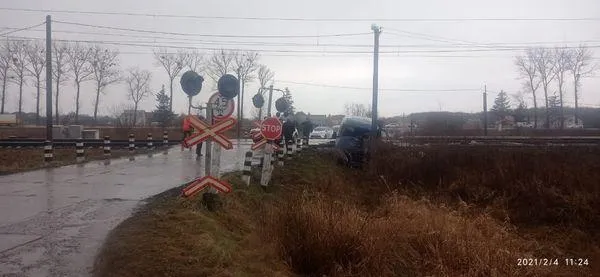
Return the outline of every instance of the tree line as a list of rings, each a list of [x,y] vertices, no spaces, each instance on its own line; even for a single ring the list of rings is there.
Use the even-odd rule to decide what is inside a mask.
[[[75,121],[77,121],[80,114],[80,100],[81,84],[90,81],[95,82],[94,120],[97,119],[98,106],[100,102],[100,95],[107,86],[122,81],[121,74],[118,64],[118,51],[95,45],[55,42],[52,46],[52,78],[53,82],[55,123],[59,123],[59,98],[61,88],[71,80],[76,89],[75,103]],[[23,87],[30,84],[36,88],[35,101],[36,124],[40,124],[40,111],[42,91],[45,87],[46,57],[46,49],[43,41],[15,40],[6,40],[0,44],[0,76],[2,85],[0,109],[0,113],[4,113],[6,104],[7,88],[10,83],[18,85],[18,114],[23,114]]]
[[[575,124],[578,124],[579,116],[579,107],[581,79],[592,76],[598,66],[593,63],[593,54],[591,50],[584,46],[577,47],[565,47],[547,48],[539,47],[527,49],[523,54],[516,56],[515,63],[519,77],[523,82],[523,89],[533,97],[533,124],[536,129],[538,125],[538,101],[539,97],[538,93],[541,87],[543,94],[545,113],[544,128],[550,128],[553,114],[555,114],[560,128],[564,128],[565,116],[564,100],[568,92],[566,85],[571,82],[573,89],[572,94],[574,98],[574,108]],[[501,113],[507,109],[508,102],[506,94],[501,93],[496,100],[495,109]],[[517,101],[517,110],[527,110],[527,102],[523,95],[513,95]]]
[[[241,83],[238,105],[238,118],[243,118],[244,101],[246,96],[245,87],[256,79],[260,86],[259,93],[263,94],[267,91],[262,89],[274,82],[274,72],[263,64],[259,64],[259,54],[252,51],[233,51],[219,50],[208,54],[190,50],[170,51],[166,48],[154,49],[153,56],[156,66],[164,69],[169,81],[169,95],[163,90],[155,94],[150,84],[153,76],[150,71],[136,67],[121,69],[118,50],[104,47],[95,44],[75,43],[57,41],[52,44],[52,71],[55,123],[59,124],[59,97],[62,88],[69,83],[75,87],[74,112],[74,122],[79,123],[81,99],[81,85],[86,82],[94,82],[96,93],[92,96],[85,95],[84,99],[92,98],[94,107],[93,116],[95,122],[98,117],[98,107],[106,88],[117,83],[124,83],[127,89],[127,95],[136,116],[140,102],[154,94],[158,103],[156,111],[161,111],[163,121],[173,114],[173,96],[174,86],[178,85],[177,78],[187,70],[192,70],[204,76],[208,76],[214,85],[220,77],[226,74],[235,74]],[[8,39],[0,43],[0,81],[1,85],[0,113],[5,113],[6,99],[10,83],[16,85],[18,102],[17,109],[18,115],[23,113],[24,87],[29,85],[36,88],[35,101],[36,124],[40,124],[40,111],[42,99],[42,91],[45,91],[46,53],[45,42],[37,40],[26,40]],[[168,105],[168,112],[164,112]]]

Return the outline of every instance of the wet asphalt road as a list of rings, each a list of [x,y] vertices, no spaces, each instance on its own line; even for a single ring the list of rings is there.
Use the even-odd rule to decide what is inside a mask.
[[[134,162],[127,159],[112,160],[109,165],[105,165],[102,161],[9,175],[0,177],[0,276],[89,276],[95,255],[109,231],[122,221],[128,217],[141,200],[179,185],[204,173],[204,159],[197,161],[193,151],[182,151],[178,146],[169,149],[168,154],[157,153],[150,157],[139,154]],[[234,142],[234,150],[222,151],[221,172],[227,172],[241,169],[245,152],[251,147],[246,140],[239,148]]]

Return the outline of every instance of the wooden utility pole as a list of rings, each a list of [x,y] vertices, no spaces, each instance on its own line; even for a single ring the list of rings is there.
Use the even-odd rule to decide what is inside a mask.
[[[373,67],[374,65],[373,72],[373,81],[372,104],[372,125],[371,127],[373,132],[372,137],[375,138],[377,134],[378,104],[378,69],[379,47],[379,40],[382,28],[374,24],[371,27],[374,33],[374,46]]]
[[[272,116],[271,112],[272,104],[273,86],[272,83],[269,87],[269,91],[268,106],[267,114],[270,118]],[[262,118],[261,118],[258,120],[262,120]]]
[[[580,74],[576,74],[574,80],[575,80],[574,84],[575,100],[575,111],[574,113],[575,125],[579,125],[579,115],[578,98],[579,100],[578,93],[578,89]],[[564,118],[563,121],[564,123]]]
[[[46,140],[52,142],[53,138],[52,129],[53,129],[52,120],[53,116],[52,109],[52,52],[51,26],[51,16],[47,14],[46,21]]]
[[[488,124],[487,105],[487,87],[485,84],[484,88],[483,97],[483,104],[484,122],[484,136],[487,136],[488,132]]]

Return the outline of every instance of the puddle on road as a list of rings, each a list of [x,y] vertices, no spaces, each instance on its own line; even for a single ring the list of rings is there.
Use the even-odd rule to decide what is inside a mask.
[[[114,202],[129,201],[128,199],[118,198],[107,198],[102,200],[105,200],[103,201],[110,202]]]

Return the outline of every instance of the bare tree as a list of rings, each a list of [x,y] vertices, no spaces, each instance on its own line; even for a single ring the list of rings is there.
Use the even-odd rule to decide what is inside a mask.
[[[216,83],[220,77],[235,70],[234,65],[234,58],[235,54],[234,52],[226,51],[222,49],[214,52],[210,57],[206,68],[208,76]]]
[[[267,90],[265,89],[269,83],[273,84],[272,83],[274,79],[274,72],[271,71],[266,65],[262,64],[258,67],[257,77],[259,82],[259,87],[260,85],[259,91],[263,96],[264,97]],[[266,105],[262,105],[264,106],[258,110],[258,119],[262,118],[263,111],[266,109]]]
[[[532,94],[533,98],[534,112],[534,128],[537,128],[538,116],[538,110],[536,92],[539,87],[541,83],[537,69],[536,62],[535,54],[534,50],[530,48],[526,50],[525,56],[517,56],[515,62],[520,78],[525,80],[525,85]]]
[[[541,84],[544,91],[546,112],[545,110],[546,120],[545,127],[548,128],[550,127],[550,116],[549,103],[548,90],[550,85],[556,76],[555,71],[556,64],[554,54],[550,49],[540,47],[534,49],[535,55],[535,59],[537,70],[541,80]]]
[[[12,56],[11,49],[9,46],[8,42],[7,42],[0,45],[0,78],[2,78],[2,92],[0,114],[4,114],[5,110],[6,92],[7,84],[9,80],[12,76],[11,77],[12,61]]]
[[[54,80],[56,84],[55,97],[55,124],[59,124],[59,106],[60,86],[68,81],[70,69],[67,59],[67,55],[70,50],[68,44],[64,43],[54,43],[52,48],[53,54],[52,60],[53,66],[53,74]]]
[[[575,116],[575,124],[579,124],[578,117],[578,101],[580,96],[578,90],[580,83],[580,78],[591,76],[597,68],[595,65],[591,64],[591,60],[593,59],[593,55],[591,51],[585,46],[582,45],[577,48],[572,50],[571,57],[572,55],[571,63],[569,69],[573,77],[574,84]]]
[[[36,94],[36,124],[40,125],[40,104],[42,75],[44,71],[46,63],[45,45],[38,41],[28,44],[26,51],[28,62],[28,67],[26,68],[30,75],[35,78]]]
[[[140,102],[145,98],[151,95],[150,83],[151,79],[151,73],[146,70],[142,70],[138,68],[130,68],[128,74],[129,75],[125,78],[128,88],[128,99],[132,100],[134,109],[133,120],[133,126],[137,126],[137,113]]]
[[[256,78],[255,73],[258,68],[257,60],[259,55],[255,52],[248,51],[243,53],[237,53],[234,56],[234,63],[240,84],[240,94],[238,98],[238,118],[243,119],[244,113],[244,103],[245,87],[246,83],[250,82]],[[237,133],[239,138],[241,131],[241,124],[237,124]]]
[[[186,52],[186,59],[185,63],[188,69],[193,71],[199,74],[205,70],[205,62],[203,53],[201,53],[197,51],[188,51],[190,52]]]
[[[27,77],[27,69],[28,65],[27,52],[27,42],[17,40],[9,42],[10,53],[12,54],[11,61],[12,72],[14,73],[16,78],[11,80],[19,86],[18,111],[19,117],[22,113],[23,95],[23,87],[25,84],[25,80]]]
[[[161,65],[165,70],[169,78],[170,83],[170,110],[173,111],[173,83],[175,78],[179,75],[186,65],[188,60],[189,60],[187,52],[180,51],[176,53],[169,53],[168,50],[163,48],[164,49],[156,49],[154,52],[154,56],[158,65]]]
[[[344,107],[345,113],[346,115],[357,116],[366,117],[370,117],[371,115],[371,111],[369,107],[363,104],[353,103],[346,103]]]
[[[568,71],[572,62],[572,54],[570,50],[566,48],[555,48],[554,53],[554,74],[558,84],[558,94],[559,100],[560,128],[564,130],[564,123],[565,119],[564,114],[564,104],[563,100],[565,75]]]
[[[80,93],[81,83],[84,82],[89,81],[93,79],[93,71],[92,66],[90,63],[90,58],[92,55],[92,49],[88,46],[77,43],[70,46],[70,51],[67,52],[67,61],[70,67],[71,71],[73,75],[73,79],[76,90],[75,109],[75,122],[78,123],[79,121],[80,99]]]
[[[97,114],[100,98],[99,99],[100,94],[107,86],[120,81],[121,79],[120,72],[118,68],[118,51],[116,50],[103,49],[102,47],[96,45],[92,47],[91,54],[90,63],[92,67],[93,80],[95,81],[96,89],[96,94],[94,112],[94,121],[96,122],[97,118]]]

